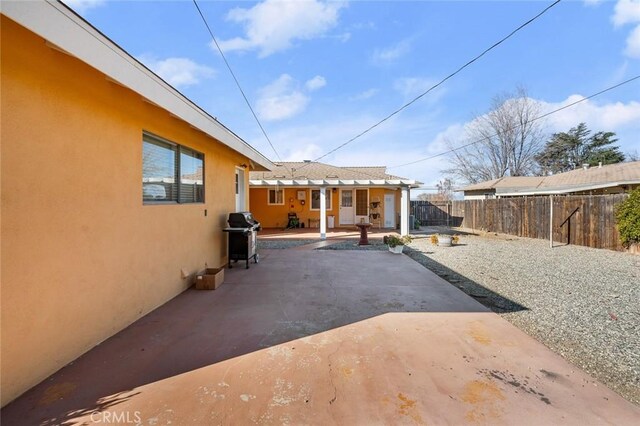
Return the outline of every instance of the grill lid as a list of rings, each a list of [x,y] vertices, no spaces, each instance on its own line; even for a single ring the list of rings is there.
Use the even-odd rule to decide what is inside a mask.
[[[248,228],[259,227],[260,223],[256,220],[255,220],[250,212],[239,212],[235,213],[229,213],[228,223],[230,227],[235,228]]]

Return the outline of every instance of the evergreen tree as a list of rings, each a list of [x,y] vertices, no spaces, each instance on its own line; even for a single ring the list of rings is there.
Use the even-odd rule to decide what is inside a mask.
[[[614,132],[598,132],[592,135],[585,123],[581,123],[567,132],[554,133],[544,148],[535,158],[539,165],[543,174],[566,172],[580,167],[584,164],[594,166],[601,162],[606,165],[624,161],[625,157],[618,146],[613,145],[617,140]]]

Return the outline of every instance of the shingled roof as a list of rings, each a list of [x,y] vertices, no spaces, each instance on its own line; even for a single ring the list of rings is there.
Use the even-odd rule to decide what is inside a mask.
[[[459,190],[464,192],[487,190],[495,190],[496,195],[522,195],[564,193],[575,192],[624,185],[631,185],[640,184],[640,161],[619,163],[597,167],[582,168],[554,175],[541,177],[505,177],[470,185]]]
[[[386,166],[335,166],[324,163],[316,162],[279,162],[273,164],[276,166],[272,171],[264,172],[250,172],[250,180],[275,180],[277,179],[310,180],[408,180],[406,178],[400,177],[386,173]]]

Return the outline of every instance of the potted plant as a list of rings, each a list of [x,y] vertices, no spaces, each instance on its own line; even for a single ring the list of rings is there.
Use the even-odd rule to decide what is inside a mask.
[[[430,238],[431,243],[440,247],[450,247],[458,243],[459,239],[458,235],[452,235],[454,236],[449,235],[433,234]]]
[[[399,254],[403,252],[404,245],[412,241],[412,237],[408,236],[401,237],[396,235],[389,235],[384,237],[384,241],[388,246],[390,252],[397,254]]]

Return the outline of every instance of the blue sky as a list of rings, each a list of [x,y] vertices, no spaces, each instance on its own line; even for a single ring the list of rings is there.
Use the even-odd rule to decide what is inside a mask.
[[[552,1],[260,1],[199,1],[200,6],[255,111],[283,160],[297,161],[316,158],[353,137],[422,92],[546,7]],[[493,96],[524,86],[545,112],[640,74],[640,0],[596,1],[564,1],[500,46],[394,118],[321,161],[337,165],[397,165],[446,151],[447,143],[464,144],[463,127],[477,115],[486,112]],[[278,159],[261,133],[215,47],[192,1],[141,1],[69,0],[65,1],[101,31],[272,160]],[[616,131],[622,151],[640,151],[640,80],[552,116],[544,123],[547,132],[565,131],[584,120],[593,131]],[[435,184],[449,165],[445,156],[408,166],[389,169],[391,173],[420,180],[428,186]]]

